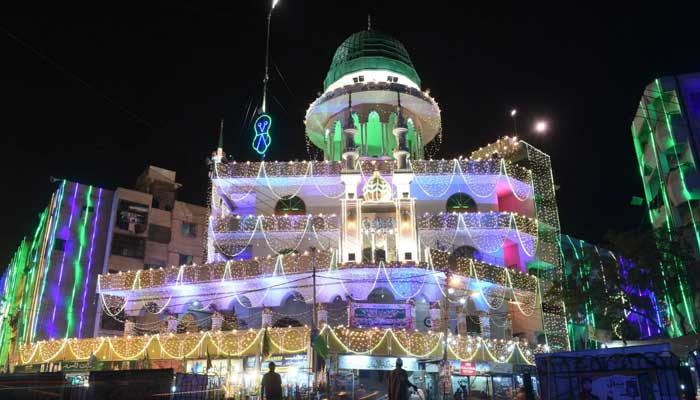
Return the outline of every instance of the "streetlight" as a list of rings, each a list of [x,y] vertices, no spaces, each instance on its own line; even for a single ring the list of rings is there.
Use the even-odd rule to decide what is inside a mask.
[[[546,133],[549,127],[547,121],[543,120],[537,120],[534,127],[535,132],[541,134]]]
[[[510,112],[510,115],[513,120],[514,134],[514,136],[517,136],[517,113],[518,113],[517,109],[513,108]]]

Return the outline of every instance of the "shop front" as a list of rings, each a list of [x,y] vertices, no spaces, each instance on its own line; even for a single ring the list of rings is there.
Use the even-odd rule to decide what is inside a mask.
[[[329,387],[332,398],[341,399],[374,400],[387,394],[387,380],[389,372],[395,368],[397,357],[361,355],[351,354],[331,354],[328,359]],[[426,386],[426,373],[424,365],[416,357],[401,357],[403,364],[403,369],[408,373],[409,381],[422,388]]]
[[[498,400],[513,399],[520,388],[524,386],[523,373],[529,373],[531,367],[511,364],[482,361],[467,361],[451,360],[451,381],[454,400],[481,399],[485,398]]]

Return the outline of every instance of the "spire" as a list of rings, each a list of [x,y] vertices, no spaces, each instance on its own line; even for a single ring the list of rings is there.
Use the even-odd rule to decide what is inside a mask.
[[[218,140],[217,149],[212,153],[211,162],[215,163],[225,162],[226,155],[223,149],[223,136],[224,121],[223,117],[220,121],[220,128]]]
[[[348,91],[348,105],[346,127],[345,125],[344,129],[354,128],[354,123],[352,115],[353,114],[352,103],[352,92]]]
[[[220,121],[220,129],[218,141],[218,145],[217,150],[220,149],[223,151],[223,132],[224,124],[224,120],[223,117]]]
[[[368,14],[367,21],[367,30],[370,31],[372,29],[371,24],[371,14]]]
[[[398,116],[397,127],[401,127],[402,128],[406,127],[406,123],[404,117],[402,113],[401,101],[400,96],[400,92],[401,91],[397,90],[397,112]]]

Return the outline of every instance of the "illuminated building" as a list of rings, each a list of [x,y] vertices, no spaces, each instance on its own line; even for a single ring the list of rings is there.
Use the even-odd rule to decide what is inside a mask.
[[[430,160],[442,137],[441,116],[437,102],[426,92],[403,44],[389,36],[369,29],[353,34],[338,47],[324,83],[324,93],[308,107],[305,124],[310,151],[321,152],[323,160],[244,162],[226,160],[222,143],[212,157],[206,263],[176,263],[154,269],[101,274],[98,291],[105,315],[126,320],[123,336],[55,343],[36,343],[22,347],[19,364],[40,363],[53,356],[68,360],[82,360],[94,353],[98,360],[164,360],[168,362],[191,362],[207,358],[239,360],[238,373],[231,380],[254,382],[258,370],[243,374],[248,358],[258,355],[266,342],[275,356],[306,354],[314,320],[328,348],[330,373],[351,369],[385,369],[390,357],[403,356],[409,366],[444,357],[456,364],[457,374],[516,373],[532,366],[535,352],[569,348],[563,305],[542,302],[542,294],[561,273],[558,242],[559,223],[549,156],[514,137],[504,137],[456,160]],[[283,378],[292,383],[303,374],[295,368]]]
[[[663,240],[672,238],[680,230],[684,239],[691,245],[697,258],[700,253],[700,175],[698,169],[698,142],[700,135],[700,74],[666,76],[655,80],[645,87],[631,127],[636,156],[644,190],[644,199],[650,223]],[[674,274],[680,281],[672,283],[672,287],[678,287],[679,293],[669,294],[669,288],[661,288],[659,295],[668,302],[673,301],[670,297],[679,298],[677,307],[669,307],[684,314],[685,330],[697,332],[697,308],[693,304],[693,295],[683,274]],[[671,336],[679,336],[683,330],[678,326],[680,318],[672,315]],[[658,268],[684,268],[677,262],[670,262]]]
[[[607,343],[619,339],[621,322],[626,319],[629,324],[626,340],[650,339],[664,336],[662,329],[667,325],[668,315],[655,293],[650,289],[651,285],[647,284],[640,279],[630,283],[629,272],[637,267],[630,261],[602,247],[562,234],[561,239],[561,252],[563,272],[566,276],[565,285],[573,284],[577,286],[575,293],[584,293],[586,297],[584,302],[575,302],[580,305],[579,309],[567,306],[567,317],[569,321],[569,337],[573,351],[600,347],[602,343]],[[600,293],[591,293],[590,282],[586,279],[591,275],[597,286],[608,285],[615,292],[609,294],[607,298],[615,298],[619,303],[623,312],[604,312],[594,297]],[[634,303],[629,299],[634,297]],[[619,297],[623,292],[624,298]]]
[[[114,191],[64,180],[60,181],[47,208],[40,214],[39,223],[33,235],[22,241],[5,273],[2,288],[3,298],[0,308],[0,364],[4,364],[12,343],[18,344],[41,340],[93,337],[97,334],[122,334],[124,325],[111,318],[105,319],[109,325],[102,327],[94,322],[101,319],[96,296],[98,275],[102,273],[156,268],[174,263],[201,262],[204,250],[202,242],[206,228],[206,208],[175,200],[175,172],[151,166],[138,178],[135,190],[120,187]]]

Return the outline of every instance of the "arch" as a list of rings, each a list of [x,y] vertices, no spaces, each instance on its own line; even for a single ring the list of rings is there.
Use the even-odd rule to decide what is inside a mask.
[[[300,197],[296,196],[285,196],[278,200],[275,206],[275,215],[302,215],[306,214],[306,207],[304,201]]]
[[[378,111],[371,111],[368,116],[366,127],[366,139],[367,155],[372,156],[380,156],[382,149],[382,125]]]
[[[396,126],[398,119],[397,113],[392,112],[389,116],[385,134],[386,135],[385,142],[384,151],[385,149],[385,155],[392,155],[393,150],[397,147],[397,143],[396,138],[393,134],[393,130]]]
[[[416,142],[415,133],[415,125],[412,119],[408,118],[406,122],[407,128],[406,142],[408,149],[409,153],[415,158],[415,140]]]
[[[457,192],[452,195],[447,199],[446,204],[446,212],[456,212],[460,213],[467,212],[477,212],[477,206],[475,201],[472,197],[465,193],[461,192]]]
[[[281,306],[297,303],[305,303],[305,299],[301,293],[297,291],[292,291],[288,293],[287,293],[280,303]]]
[[[196,317],[193,313],[188,313],[184,314],[181,318],[178,325],[178,333],[193,332],[197,332],[198,328]]]
[[[288,317],[282,317],[273,323],[272,327],[276,328],[297,327],[301,327],[303,326],[298,320]]]
[[[395,303],[396,300],[391,289],[383,287],[376,287],[367,297],[367,302],[372,303],[381,303],[388,304]]]
[[[332,152],[331,159],[337,161],[341,160],[342,150],[342,124],[340,120],[336,120],[333,131],[332,145]]]

